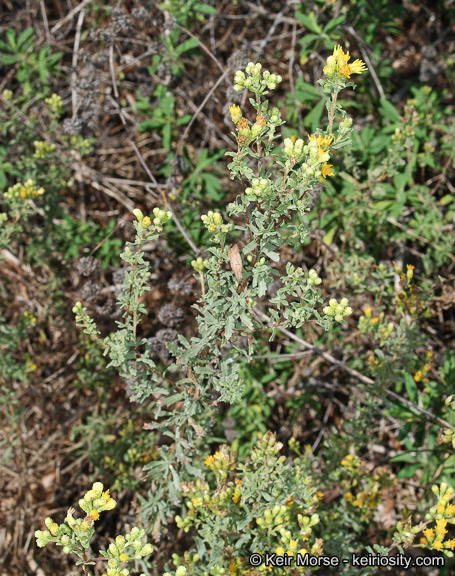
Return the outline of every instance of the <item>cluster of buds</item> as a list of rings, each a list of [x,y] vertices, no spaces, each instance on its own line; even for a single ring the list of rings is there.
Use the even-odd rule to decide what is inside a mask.
[[[260,199],[266,198],[270,195],[271,189],[269,180],[265,178],[253,178],[251,183],[251,187],[247,187],[245,190],[245,194],[249,196],[253,196]]]
[[[162,227],[172,218],[172,214],[170,211],[162,210],[156,206],[153,210],[153,215],[156,217],[153,219],[153,223],[157,232],[161,232],[163,228]]]
[[[277,442],[275,434],[274,434],[269,431],[261,438],[260,438],[256,447],[252,450],[251,457],[252,462],[259,461],[265,458],[269,457],[273,457],[282,449],[283,445],[281,442]],[[282,456],[278,459],[278,463],[283,464],[286,460],[286,456]]]
[[[280,506],[276,505],[270,510],[268,509],[264,510],[262,517],[257,518],[256,522],[259,526],[268,528],[270,526],[277,526],[281,525],[285,522],[289,522],[290,518],[288,512],[288,508],[284,505]]]
[[[231,230],[232,226],[231,224],[223,224],[223,220],[221,214],[218,212],[209,211],[206,215],[202,215],[201,218],[202,221],[210,233],[214,235],[214,242],[220,242],[222,235],[227,233]]]
[[[64,553],[69,553],[76,550],[79,542],[83,545],[88,544],[93,533],[92,526],[94,522],[99,519],[100,512],[107,510],[112,510],[116,505],[115,500],[110,497],[109,490],[103,493],[103,485],[97,481],[79,502],[80,507],[87,513],[85,519],[74,519],[73,515],[75,511],[72,507],[69,509],[64,523],[59,526],[50,518],[45,518],[45,524],[48,530],[35,532],[38,547],[43,547],[48,543],[52,541],[63,546]]]
[[[332,166],[327,163],[330,158],[328,150],[333,138],[330,136],[313,135],[309,137],[309,143],[305,146],[302,139],[298,139],[288,138],[284,140],[284,150],[285,154],[288,158],[286,166],[291,167],[305,157],[305,161],[301,164],[299,176],[303,184],[308,184],[314,180],[318,180],[322,177],[325,178],[333,175],[331,170]]]
[[[317,273],[314,269],[310,269],[308,273],[307,284],[308,286],[312,286],[321,284],[322,283],[322,279],[318,277]]]
[[[73,515],[75,511],[72,507],[67,512],[64,524],[58,525],[49,517],[44,520],[48,530],[35,532],[38,547],[44,547],[51,541],[63,547],[63,552],[67,554],[73,553],[85,560],[85,552],[89,547],[91,538],[94,532],[93,523],[99,519],[100,512],[113,509],[116,505],[115,500],[110,497],[109,490],[103,492],[103,483],[95,482],[92,487],[79,502],[80,507],[87,513],[84,519],[75,519]],[[141,544],[146,531],[134,526],[129,534],[125,536],[120,535],[116,537],[115,543],[109,545],[107,552],[99,552],[108,562],[107,573],[102,576],[128,576],[130,572],[127,568],[121,568],[121,563],[141,559],[152,553],[154,547],[150,544]],[[132,548],[132,552],[126,552],[128,547]]]
[[[298,521],[301,529],[300,534],[301,538],[305,541],[308,540],[312,532],[311,528],[319,523],[320,519],[319,515],[315,513],[310,516],[310,517],[299,514],[297,516]]]
[[[333,80],[337,78],[342,79],[350,78],[353,73],[360,74],[367,69],[364,63],[358,59],[349,64],[350,56],[349,52],[344,52],[340,45],[335,47],[332,55],[328,57],[326,65],[323,70],[328,79]]]
[[[55,145],[53,144],[48,144],[47,142],[43,141],[34,141],[35,153],[34,151],[33,157],[39,159],[44,159],[49,155],[55,150]]]
[[[294,164],[300,160],[303,154],[304,142],[302,139],[298,139],[294,142],[292,138],[284,138],[284,152],[286,156],[290,159],[292,164]]]
[[[58,95],[54,93],[50,97],[45,99],[45,103],[48,105],[52,112],[53,112],[58,115],[62,114],[63,112],[63,103],[62,98]]]
[[[332,318],[337,322],[341,323],[343,321],[343,317],[352,314],[352,308],[348,306],[348,298],[342,298],[339,304],[336,299],[334,298],[329,300],[329,306],[324,307],[323,311],[328,317]]]
[[[348,117],[346,117],[339,123],[338,132],[339,136],[343,136],[349,133],[351,130],[353,122],[352,118]]]
[[[44,194],[45,191],[43,187],[37,188],[34,183],[33,180],[29,179],[24,184],[18,183],[13,186],[8,188],[7,192],[5,193],[5,197],[9,199],[32,199]]]
[[[182,565],[178,566],[175,572],[175,576],[187,576],[188,572],[186,567]],[[172,573],[166,572],[162,575],[165,576],[173,576]],[[199,555],[197,554],[193,555],[198,557],[199,560]],[[176,556],[177,556],[178,559],[178,555],[174,554],[173,557]],[[175,560],[174,563],[175,565]]]
[[[248,88],[251,92],[259,94],[263,93],[265,89],[273,90],[282,80],[281,76],[275,74],[271,74],[268,70],[263,71],[261,78],[261,73],[262,66],[260,63],[254,64],[253,62],[249,62],[244,72],[241,70],[237,70],[234,79],[234,90],[241,91],[245,88]]]
[[[196,259],[191,261],[191,266],[197,271],[201,273],[205,270],[208,264],[208,260],[204,260],[203,258],[199,257]]]

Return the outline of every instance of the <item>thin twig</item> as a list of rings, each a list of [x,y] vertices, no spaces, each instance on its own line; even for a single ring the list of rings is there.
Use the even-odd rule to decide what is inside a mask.
[[[121,121],[126,131],[128,137],[140,162],[150,179],[157,188],[160,188],[159,184],[151,171],[147,165],[140,151],[130,133],[129,128],[123,115],[123,112],[116,99],[111,99],[118,110]],[[195,253],[198,254],[200,251],[185,231],[173,209],[169,201],[168,202],[168,207],[178,228],[182,235]],[[116,84],[113,57],[113,50],[111,46],[110,57],[110,69],[114,92],[116,98],[119,96],[118,89]]]
[[[193,34],[188,30],[182,26],[178,24],[175,26],[180,29],[183,32],[187,34],[196,41],[202,50],[205,51],[216,64],[222,73],[224,73],[224,69],[222,65],[219,61],[209,49]]]
[[[328,361],[338,366],[363,383],[369,385],[375,385],[375,381],[363,375],[327,353],[321,350],[317,347],[305,341],[288,330],[283,328],[279,328],[280,331],[291,339],[301,344],[306,348],[310,349]],[[384,392],[391,397],[420,412],[432,420],[445,427],[452,429],[452,425],[445,420],[435,415],[431,412],[417,405],[389,389],[385,389]],[[266,322],[270,322],[272,320],[267,315],[255,308],[255,312]]]
[[[366,50],[364,46],[364,41],[357,33],[350,23],[346,27],[349,32],[355,37],[357,41],[364,60],[367,65],[377,89],[381,99],[386,99],[385,93],[380,82],[375,70],[373,66]]]
[[[87,6],[92,0],[83,0],[83,2],[77,6],[72,10],[62,19],[50,30],[50,33],[53,34],[58,30],[67,22],[73,18],[76,14]]]
[[[44,25],[46,34],[46,38],[49,45],[51,42],[51,38],[50,34],[48,21],[45,7],[44,0],[40,0],[40,7],[42,15]]]
[[[72,66],[71,79],[72,101],[72,113],[74,119],[76,116],[78,107],[77,96],[76,84],[77,80],[77,73],[78,55],[80,43],[81,31],[84,18],[85,14],[85,9],[82,9],[80,12],[77,24],[73,51]]]

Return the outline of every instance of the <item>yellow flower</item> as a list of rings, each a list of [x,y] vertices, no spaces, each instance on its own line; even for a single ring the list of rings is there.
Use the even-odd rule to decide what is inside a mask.
[[[310,142],[314,140],[318,142],[318,147],[324,149],[329,147],[333,140],[333,136],[324,136],[320,135],[316,136],[316,134],[312,134],[314,135],[309,135],[308,138]]]
[[[343,49],[339,45],[334,47],[333,56],[338,65],[342,65],[347,63],[349,61],[350,57],[350,56],[349,52],[344,53]]]
[[[351,74],[353,73],[360,74],[367,69],[364,62],[358,59],[355,60],[355,61],[350,64],[349,64],[351,72]]]
[[[434,537],[434,529],[430,528],[429,528],[425,530],[424,529],[423,533],[427,539],[430,539]]]
[[[417,371],[414,376],[414,380],[417,382],[420,382],[422,378],[422,373],[421,371]]]
[[[425,545],[428,543],[427,539],[423,537],[421,538],[420,539],[420,544]]]
[[[215,459],[214,456],[211,455],[207,457],[204,463],[205,463],[205,465],[210,467],[214,463]]]
[[[338,71],[339,75],[345,78],[350,78],[351,74],[360,74],[367,69],[363,61],[357,59],[348,65],[348,63],[350,56],[349,52],[344,52],[341,46],[335,46],[333,53],[334,54],[327,59],[327,66],[324,67],[323,71],[327,76],[331,76]]]
[[[357,507],[360,507],[360,509],[363,505],[362,501],[360,499],[356,499],[355,501],[354,499],[353,505]]]
[[[235,561],[233,563],[232,561],[228,568],[228,570],[231,574],[232,573],[236,572],[237,568],[237,565]]]
[[[443,518],[436,521],[437,528],[436,526],[436,533],[439,535],[443,535],[447,534],[447,530],[446,528],[447,524],[447,520]]]
[[[240,479],[236,478],[234,481],[236,486],[240,486],[242,485],[242,481]]]
[[[278,556],[283,556],[285,552],[284,548],[282,546],[278,546],[275,551]]]
[[[99,515],[98,511],[94,510],[91,510],[89,514],[90,514],[91,518],[95,521],[99,519]]]
[[[455,549],[455,539],[450,539],[452,540],[448,540],[447,543],[452,551],[453,550]]]
[[[119,558],[121,562],[126,562],[128,559],[128,554],[124,553],[122,554],[121,554]]]
[[[232,499],[236,504],[240,502],[241,498],[241,494],[234,494],[232,497]]]
[[[450,516],[454,514],[455,514],[455,505],[451,504],[448,504],[446,510],[446,514]]]
[[[440,504],[437,507],[437,513],[439,514],[443,514],[445,509],[444,505]]]
[[[147,216],[143,218],[142,223],[144,227],[148,227],[150,225],[151,221],[151,219]]]
[[[432,543],[432,547],[437,550],[440,551],[443,546],[443,545],[442,541],[436,541]]]
[[[200,506],[202,506],[202,499],[200,498],[192,498],[191,501],[195,507]]]
[[[321,169],[321,172],[324,179],[328,176],[332,176],[334,175],[332,171],[332,167],[334,166],[327,163],[324,163]]]
[[[231,116],[232,121],[236,124],[238,123],[242,116],[241,110],[240,107],[234,104],[235,105],[229,106],[229,109]]]

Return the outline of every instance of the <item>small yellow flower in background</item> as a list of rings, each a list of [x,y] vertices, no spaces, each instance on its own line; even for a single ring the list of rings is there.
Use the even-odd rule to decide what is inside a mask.
[[[453,550],[455,549],[455,539],[450,539],[452,540],[448,540],[447,543],[452,551]]]
[[[421,371],[417,371],[414,376],[415,383],[416,382],[420,382],[422,378],[422,373]]]
[[[428,543],[427,539],[423,537],[421,538],[420,539],[420,544],[425,545]]]
[[[285,552],[284,548],[282,546],[278,546],[275,551],[278,556],[283,556]]]
[[[242,481],[240,479],[236,478],[235,481],[234,480],[236,486],[242,486]]]
[[[443,506],[445,505],[439,504],[437,507],[437,513],[440,514],[444,514],[445,507]]]
[[[442,549],[443,545],[442,541],[434,541],[431,546],[438,551],[440,551]]]
[[[204,463],[205,463],[205,465],[210,467],[210,466],[214,464],[215,460],[214,456],[211,455],[207,457]]]
[[[423,533],[427,539],[430,539],[434,537],[434,529],[430,528],[429,528],[425,530],[424,529]]]
[[[450,516],[454,514],[455,514],[455,505],[451,504],[448,504],[446,509],[446,513],[449,517]]]
[[[329,163],[324,163],[321,169],[321,172],[324,179],[328,176],[334,176],[334,174],[332,170],[333,165],[327,164]]]
[[[91,510],[89,514],[90,514],[91,518],[95,521],[99,519],[99,515],[98,511],[94,510]]]
[[[353,497],[352,493],[349,492],[345,494],[345,499],[348,501],[352,501],[354,499],[354,495]]]
[[[232,499],[236,504],[240,502],[241,498],[241,494],[234,494],[232,497]]]
[[[121,554],[119,558],[121,562],[126,562],[128,559],[128,554],[124,553],[122,554]]]

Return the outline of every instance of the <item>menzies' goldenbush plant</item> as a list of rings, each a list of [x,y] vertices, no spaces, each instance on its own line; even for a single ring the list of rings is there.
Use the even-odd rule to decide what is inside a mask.
[[[155,207],[153,220],[135,209],[136,238],[120,256],[132,269],[126,275],[123,292],[118,301],[123,313],[123,320],[118,322],[118,330],[101,340],[97,326],[79,302],[75,306],[76,320],[86,333],[100,340],[110,361],[128,383],[134,400],[142,402],[151,397],[155,420],[148,428],[160,430],[172,443],[159,448],[160,459],[145,466],[155,486],[142,510],[147,521],[166,525],[170,505],[178,505],[182,492],[189,495],[192,506],[186,520],[176,519],[185,528],[196,526],[200,535],[198,553],[208,568],[225,571],[228,565],[267,541],[294,551],[298,538],[291,533],[268,535],[265,541],[259,521],[252,530],[251,523],[264,515],[264,523],[269,524],[266,509],[275,518],[274,510],[279,510],[284,524],[295,522],[295,531],[316,521],[308,510],[313,492],[295,494],[302,500],[299,514],[280,511],[293,497],[300,468],[286,468],[282,488],[274,490],[265,482],[263,489],[256,485],[249,494],[245,487],[250,475],[269,475],[262,457],[241,474],[237,482],[215,470],[224,470],[224,456],[229,460],[227,471],[236,469],[235,456],[222,451],[205,460],[218,477],[215,494],[210,495],[211,478],[206,479],[202,462],[207,455],[203,440],[214,418],[217,401],[234,403],[241,400],[243,384],[238,372],[240,360],[254,353],[257,334],[268,329],[272,340],[279,328],[298,328],[308,322],[315,322],[326,330],[352,312],[346,298],[331,298],[325,306],[319,287],[322,281],[314,270],[304,271],[288,262],[282,274],[279,268],[281,247],[305,240],[310,229],[302,223],[313,186],[331,175],[330,151],[348,144],[352,121],[337,102],[339,90],[354,84],[347,82],[351,75],[365,70],[359,59],[349,65],[349,54],[336,47],[325,68],[321,87],[330,97],[328,104],[328,127],[309,136],[307,140],[286,138],[283,149],[276,146],[277,130],[283,123],[279,110],[271,107],[264,97],[281,82],[281,77],[262,70],[260,64],[249,63],[245,70],[236,72],[234,89],[240,91],[246,88],[254,95],[249,101],[255,112],[255,122],[249,122],[237,105],[230,108],[239,150],[229,153],[231,178],[240,181],[241,193],[228,207],[232,222],[225,222],[220,212],[210,212],[201,219],[211,235],[213,245],[207,249],[212,257],[191,262],[202,284],[202,296],[196,305],[198,332],[190,341],[180,334],[179,344],[167,343],[168,349],[177,360],[161,374],[152,359],[150,344],[138,335],[138,326],[146,310],[140,299],[146,290],[150,266],[143,255],[144,242],[155,238],[172,215]],[[228,506],[216,519],[196,508],[193,500],[199,501],[198,491],[207,492],[208,503],[223,494],[222,506]],[[225,530],[243,533],[241,549],[229,553],[223,546],[222,534]],[[266,304],[270,320],[266,326],[262,323],[255,308]],[[257,449],[275,454],[274,440],[268,437]],[[278,277],[281,284],[273,298],[268,298],[267,288]],[[322,554],[322,543],[313,543],[314,553]],[[273,466],[284,467],[284,461],[281,456]],[[236,519],[229,518],[232,506],[236,509]],[[308,478],[299,483],[308,486],[312,481]],[[336,131],[334,125],[336,115],[340,116]],[[221,468],[216,466],[217,458],[223,460]]]
[[[45,547],[48,543],[53,542],[58,546],[62,546],[64,554],[74,554],[80,558],[76,565],[82,565],[84,574],[88,575],[88,566],[95,565],[96,561],[107,560],[108,567],[106,576],[128,576],[129,570],[120,566],[134,560],[138,560],[152,553],[154,547],[150,544],[143,545],[142,540],[146,532],[134,526],[126,536],[120,535],[109,546],[107,551],[99,551],[100,557],[96,558],[90,556],[90,543],[95,531],[93,525],[100,517],[101,512],[111,510],[116,507],[116,501],[111,497],[108,490],[103,492],[103,483],[95,482],[90,490],[79,501],[79,505],[86,515],[83,519],[74,519],[75,508],[68,509],[65,521],[59,525],[50,517],[45,518],[46,531],[36,530],[35,535],[38,547]]]

